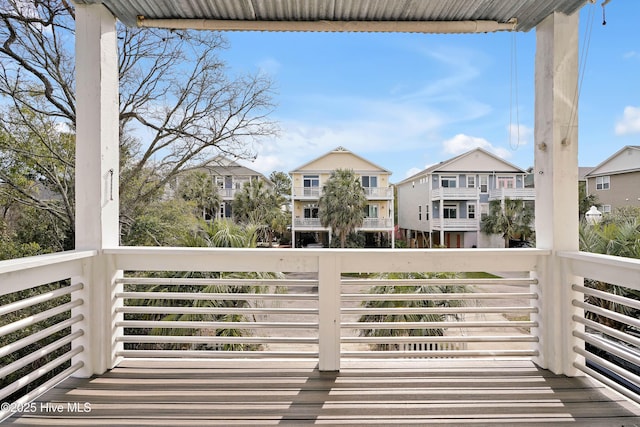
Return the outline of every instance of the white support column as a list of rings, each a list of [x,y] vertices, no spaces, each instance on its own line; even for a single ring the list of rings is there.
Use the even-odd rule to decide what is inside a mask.
[[[119,96],[116,21],[112,14],[102,5],[79,5],[75,6],[76,18],[76,233],[76,249],[102,249],[119,245]],[[116,333],[112,308],[115,277],[119,275],[107,258],[100,254],[87,264],[84,277],[73,279],[85,283],[83,293],[84,305],[79,311],[86,317],[81,326],[85,333],[79,344],[84,346],[84,352],[78,356],[85,364],[79,375],[86,376],[102,373],[114,365],[113,352],[115,348],[112,334]]]
[[[341,317],[340,313],[341,305],[341,280],[340,257],[325,249],[323,254],[319,257],[318,269],[319,314],[319,371],[339,371],[340,367],[340,363]]]
[[[545,19],[536,29],[537,40],[535,74],[535,188],[536,192],[535,215],[537,248],[553,250],[550,259],[540,263],[536,273],[540,282],[541,296],[538,317],[540,342],[538,364],[556,373],[571,375],[577,374],[572,364],[576,356],[572,349],[575,340],[572,336],[573,322],[571,318],[575,310],[571,304],[572,297],[571,284],[576,282],[574,278],[566,275],[556,254],[559,250],[578,250],[578,93],[578,13],[568,16],[561,13],[554,13]]]

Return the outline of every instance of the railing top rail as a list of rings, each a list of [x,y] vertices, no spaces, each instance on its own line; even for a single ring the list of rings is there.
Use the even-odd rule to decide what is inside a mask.
[[[640,283],[637,278],[640,277],[640,259],[636,259],[602,254],[574,251],[562,251],[557,254],[568,264],[573,274],[579,276],[630,288],[640,290]]]
[[[69,251],[40,255],[20,258],[0,261],[0,275],[10,273],[31,269],[36,267],[40,267],[62,263],[79,260],[95,256],[98,252],[95,250],[87,250],[85,251]]]
[[[172,248],[150,247],[122,247],[104,250],[105,254],[114,255],[116,268],[126,270],[141,270],[238,271],[318,272],[321,259],[336,258],[341,272],[367,272],[480,271],[532,271],[539,262],[538,257],[550,255],[551,251],[532,248],[502,249],[484,249],[480,248],[464,249],[338,249],[331,248],[313,249],[286,248],[278,249],[252,248]]]

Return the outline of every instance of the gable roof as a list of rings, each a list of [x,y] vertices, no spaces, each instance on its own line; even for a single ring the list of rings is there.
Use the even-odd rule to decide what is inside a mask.
[[[640,146],[634,145],[627,145],[599,164],[584,176],[587,178],[594,177],[600,175],[605,175],[625,173],[637,171],[640,171]],[[625,159],[623,152],[630,156],[630,159]]]
[[[392,172],[362,157],[350,151],[343,147],[340,146],[335,149],[315,158],[291,171],[288,173],[291,174],[301,172],[306,168],[316,162],[329,156],[337,154],[348,154],[371,166],[372,166],[372,170],[377,170],[382,171],[391,175]]]
[[[435,173],[446,172],[482,172],[511,173],[527,173],[526,171],[483,149],[479,147],[461,154],[452,158],[431,166],[420,172],[409,177],[398,183],[399,184],[414,180],[418,177]],[[475,154],[478,154],[490,159],[496,163],[502,165],[505,169],[499,169],[493,168],[490,170],[476,167],[470,168],[464,164],[464,160],[467,160]],[[473,162],[477,164],[477,159]]]
[[[127,26],[150,26],[172,28],[194,28],[216,30],[294,31],[362,31],[427,32],[431,33],[454,32],[529,31],[554,12],[573,14],[589,0],[364,0],[152,0],[73,0],[77,4],[102,4]]]
[[[238,177],[253,176],[258,176],[263,178],[269,182],[268,178],[261,173],[240,164],[226,157],[219,155],[210,160],[207,164],[200,167],[197,169],[205,169],[216,175],[225,176],[225,175]]]

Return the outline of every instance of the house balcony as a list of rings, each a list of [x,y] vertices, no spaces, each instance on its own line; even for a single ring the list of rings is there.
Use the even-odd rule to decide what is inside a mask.
[[[223,200],[233,200],[238,190],[234,188],[219,188],[218,191],[219,195],[221,196]]]
[[[392,200],[394,195],[393,188],[389,187],[366,187],[364,188],[366,195],[367,199],[372,200]]]
[[[319,199],[322,191],[321,187],[294,187],[293,190],[292,200],[315,200]]]
[[[479,199],[479,188],[446,188],[442,187],[431,190],[431,196],[433,201],[442,200],[475,200]]]
[[[584,253],[528,249],[401,250],[144,248],[123,247],[98,251],[76,251],[0,262],[0,278],[3,296],[0,357],[4,358],[0,372],[7,381],[0,392],[4,403],[0,418],[17,425],[117,425],[124,420],[142,424],[264,424],[285,422],[350,423],[411,421],[420,424],[437,422],[461,425],[477,422],[517,424],[541,422],[610,425],[637,425],[640,421],[638,385],[638,337],[626,332],[640,327],[637,317],[610,310],[614,304],[640,310],[640,302],[582,285],[585,277],[639,291],[640,260]],[[377,273],[421,272],[457,272],[449,278],[389,280]],[[468,272],[501,271],[498,277],[478,279]],[[418,286],[419,292],[393,292],[396,286]],[[594,315],[616,320],[618,327],[592,320]],[[18,298],[14,292],[30,289],[31,293]],[[628,363],[612,363],[605,353]],[[45,382],[35,383],[48,373],[53,373]],[[49,284],[44,292],[36,287]]]
[[[461,231],[475,231],[479,230],[479,223],[477,219],[454,219],[432,218],[430,221],[431,226],[431,230]]]
[[[528,200],[535,201],[535,188],[503,188],[499,189],[493,189],[489,191],[489,200],[502,200],[506,198],[515,199]]]
[[[319,199],[322,193],[322,187],[295,187],[293,190],[293,200],[315,200]],[[364,188],[366,196],[368,200],[393,200],[393,188],[389,187],[367,187]]]
[[[365,218],[362,225],[358,230],[369,231],[389,231],[393,229],[393,218]],[[295,229],[299,231],[312,230],[318,231],[321,230],[328,230],[327,228],[322,226],[319,218],[295,218],[294,223]]]
[[[299,231],[310,230],[316,230],[314,231],[323,230],[328,230],[322,226],[319,218],[294,218],[294,225],[295,229]]]

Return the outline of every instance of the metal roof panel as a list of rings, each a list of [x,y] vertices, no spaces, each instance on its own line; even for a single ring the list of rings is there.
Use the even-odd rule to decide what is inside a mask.
[[[554,11],[572,15],[589,0],[386,0],[152,0],[74,0],[76,4],[103,4],[121,21],[129,26],[137,26],[138,16],[143,16],[147,19],[192,19],[244,21],[260,22],[265,21],[304,22],[330,21],[363,22],[480,21],[495,21],[501,23],[507,23],[517,18],[516,31],[529,31]]]

